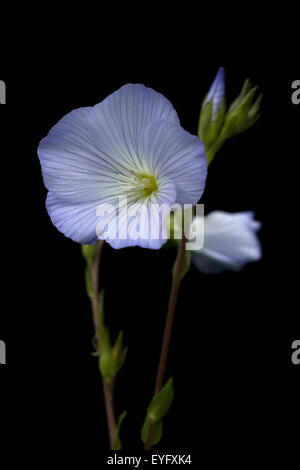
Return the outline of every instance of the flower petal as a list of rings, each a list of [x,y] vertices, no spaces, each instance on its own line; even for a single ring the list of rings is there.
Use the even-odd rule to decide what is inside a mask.
[[[50,192],[47,194],[46,207],[49,215],[56,228],[66,236],[79,243],[92,245],[96,243],[98,239],[96,232],[96,228],[97,220],[96,216],[97,204],[93,203],[87,204],[88,203],[67,204],[63,201],[58,199],[58,198]]]
[[[118,211],[117,216],[118,224],[117,237],[109,230],[105,233],[98,232],[98,236],[108,241],[111,246],[116,249],[131,246],[138,246],[151,249],[159,249],[168,239],[166,220],[170,213],[170,209],[176,198],[176,188],[174,184],[169,182],[165,182],[160,184],[160,191],[153,194],[144,200],[142,199]],[[124,236],[119,236],[122,231]],[[113,224],[111,229],[114,231]]]
[[[38,151],[45,183],[49,191],[46,206],[54,225],[67,236],[80,243],[93,244],[100,238],[106,239],[116,247],[139,245],[149,248],[158,248],[166,241],[165,220],[174,202],[195,204],[201,196],[204,188],[206,175],[206,160],[202,143],[198,138],[189,134],[180,128],[177,114],[169,101],[160,94],[142,85],[126,85],[92,108],[81,108],[71,112],[57,123],[40,143]],[[125,212],[118,208],[119,196],[126,196],[129,210],[137,209],[136,213],[130,216],[129,221],[125,222]],[[150,181],[153,176],[157,187],[148,197],[139,179]],[[162,203],[167,205],[167,211],[157,219],[158,209],[156,205]],[[152,238],[149,233],[155,226],[160,234],[156,238]],[[129,231],[125,238],[118,237],[118,232],[125,228]],[[108,212],[98,212],[99,207],[109,207]],[[117,237],[114,229],[113,222],[118,224]]]
[[[81,108],[71,112],[63,118],[52,128],[47,136],[41,141],[38,149],[38,153],[41,163],[45,186],[50,191],[61,199],[75,203],[81,203],[87,201],[97,201],[103,193],[103,189],[108,190],[114,183],[118,185],[120,180],[116,178],[116,170],[109,169],[102,160],[101,151],[95,147],[90,131],[87,125],[87,117],[91,108]]]
[[[131,246],[137,246],[154,249],[158,249],[168,240],[165,221],[169,214],[169,207],[174,203],[176,196],[176,187],[171,183],[165,183],[162,187],[159,195],[153,195],[144,200],[137,201],[128,199],[126,206],[120,205],[118,198],[99,204],[94,202],[88,203],[67,204],[49,192],[47,198],[46,205],[50,218],[57,229],[76,242],[93,245],[100,239],[106,240],[115,249]],[[165,203],[165,211],[161,213],[158,208]]]
[[[143,129],[150,123],[155,120],[165,120],[179,124],[179,120],[177,114],[172,105],[164,96],[157,92],[140,84],[127,84],[109,96],[103,101],[92,108],[88,121],[89,128],[92,130],[94,139],[97,146],[108,153],[113,149],[115,153],[123,158],[125,153],[128,160],[137,167],[141,168],[141,159],[139,158],[137,145],[139,137]],[[105,142],[103,142],[103,135],[105,135]]]
[[[155,121],[150,123],[142,134],[139,143],[139,154],[144,163],[144,172],[148,171],[156,177],[158,186],[161,179],[171,181],[176,185],[177,193],[177,197],[176,202],[182,205],[187,204],[195,205],[201,197],[204,190],[207,173],[206,158],[203,144],[198,137],[192,135],[187,132],[178,125],[168,121]]]
[[[127,184],[134,171],[142,171],[142,165],[137,152],[137,141],[141,130],[150,122],[155,119],[164,119],[179,123],[176,112],[171,104],[163,95],[141,85],[133,85],[129,84],[107,97],[104,101],[93,107],[81,108],[71,112],[60,120],[40,143],[38,153],[41,163],[45,186],[60,199],[68,200],[77,203],[101,200],[103,196],[117,195],[122,186]]]
[[[249,261],[258,261],[261,257],[261,249],[259,240],[256,234],[262,224],[255,220],[253,212],[245,212],[232,214],[220,211],[215,211],[205,217],[204,246],[202,250],[192,252],[192,258],[198,270],[205,273],[216,273],[221,272],[227,269],[234,270],[241,270]]]

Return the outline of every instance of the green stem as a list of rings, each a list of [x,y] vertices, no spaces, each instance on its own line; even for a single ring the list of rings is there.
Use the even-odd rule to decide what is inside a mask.
[[[158,368],[155,386],[154,397],[159,394],[162,388],[167,361],[169,351],[174,321],[175,312],[182,275],[185,254],[186,242],[184,234],[179,246],[177,256],[174,267],[174,274],[170,294],[163,340],[160,358]],[[153,437],[155,428],[155,422],[152,421],[150,424],[146,443],[144,449],[147,450],[151,450]]]
[[[95,332],[95,345],[97,354],[100,355],[101,351],[100,336],[99,332],[101,327],[99,320],[99,270],[100,260],[104,244],[104,240],[100,240],[97,244],[95,257],[90,268],[93,290],[93,294],[91,298],[92,311],[93,315],[93,321]],[[116,423],[114,407],[114,379],[109,381],[102,376],[102,382],[107,420],[109,436],[110,446],[111,450],[113,447],[115,442],[116,428]]]
[[[218,150],[221,148],[224,143],[226,139],[224,138],[220,138],[206,151],[207,161],[207,166],[209,166]]]

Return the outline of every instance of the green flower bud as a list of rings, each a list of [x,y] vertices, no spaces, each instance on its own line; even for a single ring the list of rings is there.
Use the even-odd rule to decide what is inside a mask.
[[[229,138],[246,130],[252,126],[256,122],[260,115],[260,106],[262,99],[262,94],[260,94],[256,101],[253,103],[254,98],[257,90],[257,86],[253,86],[248,78],[244,84],[240,94],[231,105],[226,116],[223,128],[221,133],[220,138],[224,140]]]
[[[218,111],[214,120],[212,118],[212,112],[213,104],[211,103],[206,104],[202,110],[200,115],[198,131],[198,135],[204,144],[206,149],[210,148],[214,143],[217,139],[220,134],[224,120],[226,112],[226,104],[224,98],[221,103]]]
[[[250,80],[246,78],[241,91],[237,98],[232,103],[229,108],[222,125],[222,129],[217,138],[206,150],[207,158],[207,165],[211,162],[217,152],[222,146],[226,140],[248,129],[257,121],[260,116],[260,107],[262,99],[262,94],[259,95],[255,102],[253,102],[257,90],[257,86],[253,86]]]
[[[247,78],[244,83],[241,91],[237,98],[232,102],[228,110],[228,114],[235,110],[241,103],[246,96],[247,94],[250,90],[252,86],[252,83],[250,79],[248,78]]]

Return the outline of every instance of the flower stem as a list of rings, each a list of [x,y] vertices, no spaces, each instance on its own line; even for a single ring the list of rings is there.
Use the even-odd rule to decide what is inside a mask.
[[[95,257],[91,266],[91,277],[93,289],[93,294],[91,298],[93,321],[95,332],[95,347],[99,356],[101,353],[101,348],[99,331],[100,327],[99,316],[99,268],[102,251],[105,241],[100,239],[96,246],[96,252]],[[108,381],[102,375],[102,381],[107,419],[110,447],[112,449],[115,441],[116,423],[114,407],[114,379]]]
[[[214,157],[217,152],[222,146],[224,143],[226,139],[224,138],[220,138],[206,151],[207,161],[207,167],[211,163],[214,158]]]
[[[106,411],[108,428],[110,445],[110,449],[113,449],[115,444],[116,428],[116,423],[114,407],[114,378],[109,383],[102,375],[102,380]]]
[[[168,308],[164,333],[161,352],[158,368],[155,386],[154,397],[159,394],[162,388],[170,345],[177,301],[182,275],[185,254],[186,240],[184,234],[179,246],[176,261],[175,260],[173,279],[170,294]],[[153,420],[150,424],[146,443],[144,449],[147,450],[151,450],[153,437],[155,428],[155,423]]]

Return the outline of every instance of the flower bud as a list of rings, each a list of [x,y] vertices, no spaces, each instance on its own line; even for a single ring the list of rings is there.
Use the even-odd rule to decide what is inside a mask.
[[[224,120],[226,110],[225,95],[225,73],[224,68],[219,68],[216,76],[203,102],[200,115],[199,121],[198,134],[205,146],[206,152],[212,144],[216,141],[220,133]]]
[[[246,79],[240,93],[231,105],[227,113],[221,135],[224,140],[242,132],[243,132],[249,128],[256,122],[260,115],[260,106],[262,99],[262,95],[261,93],[253,104],[255,94],[257,90],[257,86],[252,86],[250,80]]]
[[[201,128],[202,133],[200,136],[200,125],[199,128],[199,137],[204,141],[207,159],[207,165],[209,165],[217,152],[222,146],[227,139],[248,129],[257,121],[260,116],[260,106],[262,99],[262,94],[259,95],[255,102],[253,102],[257,90],[257,86],[253,86],[250,80],[246,79],[239,95],[232,103],[229,108],[226,115],[220,116],[223,111],[225,115],[225,103],[223,110],[221,104],[220,106],[216,120],[216,132],[210,131],[210,128]],[[212,107],[212,116],[213,114],[213,105]],[[215,102],[219,102],[216,98]],[[221,122],[217,122],[219,118]],[[221,89],[220,84],[218,89]],[[215,91],[217,86],[215,85]]]

